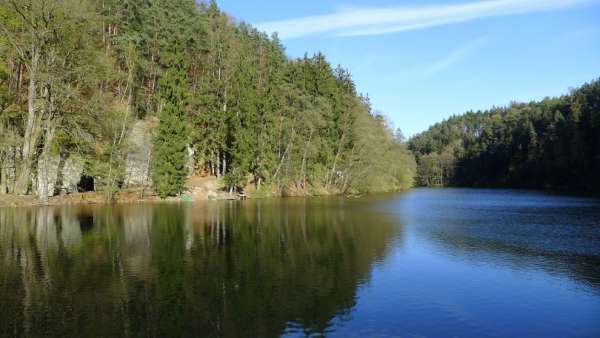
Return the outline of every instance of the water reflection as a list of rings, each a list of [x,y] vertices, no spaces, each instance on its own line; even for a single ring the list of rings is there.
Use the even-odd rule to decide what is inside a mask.
[[[330,331],[332,320],[346,318],[355,304],[357,288],[369,278],[374,263],[383,260],[389,248],[390,238],[402,238],[402,227],[384,215],[372,212],[367,203],[357,203],[339,198],[295,199],[190,205],[136,205],[112,207],[72,207],[0,210],[0,336],[40,335],[149,336],[245,336],[270,337],[288,333],[323,335]]]
[[[441,190],[429,189],[415,190],[408,198],[402,200],[394,208],[400,212],[405,222],[414,225],[414,232],[443,251],[443,255],[473,262],[483,262],[497,267],[506,266],[519,270],[540,269],[552,275],[563,275],[600,294],[600,199],[558,196],[525,191],[472,190],[450,189]]]

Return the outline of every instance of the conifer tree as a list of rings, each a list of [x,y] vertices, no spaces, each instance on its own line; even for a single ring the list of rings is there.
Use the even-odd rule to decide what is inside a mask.
[[[0,192],[51,195],[58,193],[59,177],[40,169],[39,161],[72,158],[83,161],[85,176],[94,177],[94,188],[107,192],[108,199],[120,189],[141,185],[143,195],[149,163],[157,192],[163,197],[181,194],[188,169],[187,146],[195,148],[194,165],[199,173],[220,177],[229,189],[244,188],[250,183],[268,193],[308,194],[326,192],[352,192],[402,188],[410,184],[411,158],[404,145],[394,140],[391,130],[384,121],[372,115],[368,100],[357,92],[349,72],[340,67],[334,69],[322,53],[295,60],[289,60],[277,35],[269,36],[248,24],[239,22],[218,8],[216,1],[174,0],[0,0],[0,163]],[[555,127],[557,135],[564,139],[566,125],[573,132],[588,125],[599,126],[592,116],[596,106],[584,95],[579,98],[577,124],[567,113]],[[138,131],[151,129],[155,137],[151,160],[147,149],[142,156],[129,141]],[[571,141],[554,145],[566,164],[571,158]],[[143,167],[143,183],[134,182],[128,178],[134,166]],[[577,137],[589,147],[596,133],[591,129]],[[543,148],[545,136],[533,122],[538,138],[537,148]],[[157,129],[145,128],[155,117],[161,123]],[[144,156],[143,165],[129,159]]]
[[[170,64],[160,82],[160,92],[162,109],[159,114],[160,124],[155,137],[154,144],[153,179],[156,191],[162,199],[170,196],[175,196],[183,192],[187,172],[186,172],[188,136],[186,124],[186,118],[184,110],[186,98],[186,75],[184,65],[184,60],[182,48],[175,46],[169,56]]]

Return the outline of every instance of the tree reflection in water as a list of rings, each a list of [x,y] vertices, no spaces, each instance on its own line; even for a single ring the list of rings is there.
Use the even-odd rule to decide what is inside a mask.
[[[189,336],[252,336],[269,337],[289,333],[320,335],[327,333],[334,318],[347,317],[355,304],[357,287],[369,278],[373,264],[386,256],[390,240],[401,235],[402,228],[384,215],[372,212],[364,201],[360,203],[340,198],[315,198],[179,205],[134,205],[110,207],[77,207],[10,209],[0,210],[0,335]]]

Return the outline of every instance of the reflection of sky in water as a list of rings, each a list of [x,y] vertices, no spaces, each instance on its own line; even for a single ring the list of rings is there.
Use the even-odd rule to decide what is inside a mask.
[[[511,247],[513,251],[523,251],[532,250],[547,254],[584,255],[600,256],[600,200],[587,198],[563,197],[525,192],[516,192],[512,194],[502,191],[476,190],[461,198],[459,194],[461,190],[416,190],[405,199],[398,202],[396,210],[411,228],[432,240],[437,240],[441,245],[452,244],[456,241],[461,241],[460,247],[476,246],[484,241],[488,246]]]
[[[334,336],[346,337],[383,336],[523,336],[556,337],[575,336],[588,337],[600,334],[600,260],[600,202],[594,199],[546,195],[533,193],[480,190],[437,190],[417,189],[406,195],[378,205],[377,209],[381,212],[395,215],[405,228],[404,241],[386,259],[385,264],[374,269],[370,284],[359,289],[358,300],[350,321],[341,323]]]

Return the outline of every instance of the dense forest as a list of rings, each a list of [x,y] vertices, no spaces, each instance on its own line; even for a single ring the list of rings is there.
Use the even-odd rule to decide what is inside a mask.
[[[427,186],[513,187],[550,189],[599,194],[600,190],[600,81],[596,80],[577,89],[562,97],[545,99],[540,102],[516,103],[504,108],[496,108],[483,112],[469,112],[460,116],[454,116],[411,138],[408,145],[418,159],[417,184]]]
[[[178,195],[184,191],[185,178],[192,173],[219,176],[227,189],[241,188],[247,184],[279,193],[316,190],[341,193],[410,188],[415,167],[413,157],[400,139],[396,138],[384,116],[372,111],[368,97],[358,93],[348,71],[341,67],[333,67],[321,53],[290,60],[276,35],[270,36],[234,19],[220,10],[214,1],[207,3],[190,0],[0,0],[0,194],[36,194],[42,201],[60,192],[48,168],[55,157],[71,159],[83,168],[81,177],[93,181],[93,189],[105,191],[109,200],[115,192],[128,187],[125,178],[128,135],[137,121],[146,121],[155,126],[151,131],[153,144],[147,182],[162,197]]]

